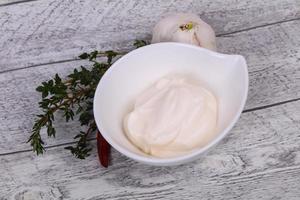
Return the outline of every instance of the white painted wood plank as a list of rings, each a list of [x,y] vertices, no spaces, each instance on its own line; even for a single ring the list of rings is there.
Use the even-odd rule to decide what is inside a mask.
[[[118,48],[127,49],[133,39],[150,38],[152,27],[161,17],[167,13],[178,12],[193,12],[198,14],[215,28],[216,33],[220,34],[282,21],[298,18],[300,17],[300,0],[269,0],[265,1],[257,0],[253,1],[248,0],[242,1],[230,0],[226,1],[220,0],[216,1],[206,0],[202,1],[194,0],[176,1],[178,0],[164,1],[128,0],[124,1],[116,0],[87,0],[83,1],[75,0],[52,0],[48,1],[37,1],[0,7],[0,71],[13,69],[60,60],[70,59],[83,51],[94,49]]]
[[[48,80],[54,76],[54,74],[58,72],[63,77],[70,73],[74,68],[87,63],[86,61],[73,61],[75,62],[70,62],[33,68],[0,74],[0,131],[1,138],[0,147],[0,153],[10,152],[16,150],[28,149],[30,145],[26,143],[26,139],[30,135],[35,115],[40,113],[41,111],[38,107],[38,101],[40,101],[40,94],[34,90],[43,81]],[[58,133],[55,139],[47,139],[47,144],[59,144],[62,142],[68,142],[73,141],[74,134],[79,132],[80,128],[77,121],[66,123],[62,116],[58,114],[55,124]],[[41,133],[46,135],[46,131]]]
[[[242,54],[246,59],[248,64],[250,76],[250,85],[247,106],[249,108],[260,106],[265,104],[276,103],[276,99],[286,100],[300,97],[300,37],[298,33],[300,32],[300,20],[284,23],[234,34],[224,37],[218,38],[218,42],[221,52],[232,54]],[[275,101],[269,101],[267,97],[271,97]],[[258,104],[255,102],[261,102]]]
[[[300,21],[295,21],[269,27],[261,28],[220,38],[219,42],[222,49],[228,49],[231,51],[240,51],[246,56],[249,65],[250,79],[250,85],[248,99],[246,106],[247,109],[262,106],[300,97],[300,64],[300,37],[296,37],[300,31]],[[71,71],[74,67],[85,63],[76,61],[71,62],[42,66],[0,74],[0,133],[1,137],[0,144],[0,154],[14,151],[18,151],[31,148],[26,142],[32,127],[34,115],[39,113],[37,102],[39,101],[39,96],[35,89],[38,84],[52,77],[57,72],[64,75]],[[72,137],[81,129],[75,121],[68,124],[59,121],[56,125],[57,129],[57,139],[46,139],[48,145],[58,144],[73,141]],[[264,41],[270,45],[265,45]]]
[[[3,199],[101,199],[109,200],[126,199],[172,199],[176,200],[189,199],[231,199],[284,199],[295,200],[299,198],[300,194],[299,186],[300,182],[300,149],[299,145],[300,115],[300,101],[243,114],[241,119],[235,127],[227,139],[220,144],[201,160],[186,165],[171,167],[152,167],[137,163],[113,151],[113,164],[107,169],[99,168],[98,162],[95,150],[87,160],[81,161],[74,158],[61,147],[50,149],[43,157],[36,157],[29,152],[0,157],[0,194]]]

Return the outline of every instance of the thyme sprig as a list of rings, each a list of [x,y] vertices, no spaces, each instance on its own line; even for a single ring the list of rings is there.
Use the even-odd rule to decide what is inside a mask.
[[[42,82],[42,84],[36,88],[36,91],[40,92],[42,97],[41,101],[38,104],[42,111],[42,114],[37,115],[33,126],[31,135],[28,140],[32,147],[34,152],[38,154],[43,154],[45,150],[44,143],[40,133],[43,128],[46,128],[48,137],[55,137],[56,133],[55,127],[53,125],[55,119],[55,115],[58,111],[62,111],[66,122],[73,120],[76,115],[81,125],[86,127],[86,131],[80,131],[74,138],[76,141],[75,145],[66,147],[76,158],[83,159],[89,155],[91,148],[88,142],[88,138],[91,133],[95,132],[97,128],[94,120],[93,111],[93,99],[96,88],[102,76],[117,58],[127,53],[127,52],[110,51],[95,51],[88,53],[84,53],[79,56],[79,58],[89,60],[92,64],[90,69],[82,66],[78,69],[74,69],[72,73],[68,75],[66,80],[64,80],[56,73],[54,78],[48,81]],[[140,40],[136,40],[134,44],[136,48],[147,45],[147,42]],[[100,62],[97,60],[99,57],[106,58],[105,62]]]

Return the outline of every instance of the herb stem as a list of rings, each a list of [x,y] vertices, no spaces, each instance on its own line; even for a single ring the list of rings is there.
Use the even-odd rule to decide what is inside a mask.
[[[37,87],[36,90],[41,93],[42,99],[39,103],[40,108],[42,109],[43,113],[38,115],[33,125],[31,135],[28,140],[32,147],[34,152],[41,155],[45,150],[44,143],[40,134],[41,130],[43,127],[47,128],[47,133],[49,137],[55,137],[55,128],[53,127],[54,115],[58,110],[63,110],[66,121],[72,120],[75,115],[79,115],[78,119],[82,126],[88,126],[86,133],[82,131],[73,138],[77,140],[77,143],[74,147],[72,146],[65,148],[70,150],[72,154],[78,158],[83,159],[88,156],[91,149],[88,144],[87,139],[88,135],[97,130],[96,124],[92,113],[93,107],[92,99],[93,100],[95,90],[98,83],[105,72],[111,65],[119,57],[128,53],[127,51],[116,52],[111,50],[107,51],[96,51],[79,55],[79,59],[84,59],[92,63],[90,69],[84,67],[76,68],[67,76],[67,80],[62,80],[57,73],[54,78],[48,81],[42,82],[42,84]],[[149,44],[143,40],[136,40],[134,46],[138,48]],[[97,58],[101,58],[101,62],[97,62]]]

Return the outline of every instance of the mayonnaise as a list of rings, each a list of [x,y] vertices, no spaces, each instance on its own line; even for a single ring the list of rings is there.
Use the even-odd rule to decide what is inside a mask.
[[[211,92],[197,84],[193,83],[182,77],[174,76],[162,78],[149,88],[140,94],[136,99],[133,110],[124,117],[124,129],[127,136],[133,144],[146,153],[158,157],[172,157],[183,154],[196,148],[206,145],[214,136],[216,132],[217,114],[217,101],[215,97]]]

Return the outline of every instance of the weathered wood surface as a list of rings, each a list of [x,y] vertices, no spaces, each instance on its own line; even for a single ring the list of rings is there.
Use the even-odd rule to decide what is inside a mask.
[[[284,199],[295,200],[300,198],[300,149],[299,142],[300,126],[300,105],[299,101],[252,112],[244,113],[240,120],[225,141],[214,149],[201,160],[196,161],[187,165],[171,167],[152,167],[136,163],[113,151],[113,164],[107,169],[99,168],[95,150],[87,160],[81,161],[74,158],[61,147],[51,149],[43,157],[36,157],[29,152],[0,157],[1,166],[0,171],[0,193],[4,199],[20,199],[32,197],[36,199],[99,199],[107,200],[114,199],[226,199]]]
[[[141,1],[127,0],[97,1],[55,0],[45,1],[41,0],[5,5],[19,0],[2,0],[0,4],[0,180],[0,199],[129,199],[281,199],[298,200],[300,195],[300,38],[300,0],[250,1],[212,1],[208,0],[202,1],[189,0],[185,1]],[[138,38],[149,38],[153,24],[163,15],[175,11],[188,11],[196,13],[212,24],[218,35],[218,45],[221,52],[245,55],[249,65],[250,79],[249,95],[245,113],[226,139],[201,160],[186,165],[174,167],[152,167],[139,164],[113,151],[112,165],[107,169],[100,168],[94,147],[91,157],[84,161],[73,158],[68,151],[64,150],[80,127],[75,123],[57,123],[57,138],[47,140],[48,149],[46,154],[40,157],[36,157],[25,142],[30,133],[34,115],[38,112],[37,103],[39,96],[34,90],[37,84],[52,77],[56,72],[65,75],[75,67],[87,63],[73,59],[82,51],[94,49],[130,49],[132,40]],[[293,102],[280,104],[293,98]]]
[[[0,7],[0,70],[3,71],[56,61],[72,59],[78,54],[83,51],[97,48],[102,49],[110,48],[115,49],[121,48],[126,50],[131,45],[132,39],[149,38],[153,26],[161,17],[167,13],[176,12],[191,12],[199,14],[200,16],[213,26],[217,34],[223,34],[279,22],[300,18],[300,0],[270,0],[266,1],[256,0],[254,1],[250,0],[242,1],[230,0],[226,1],[220,0],[215,1],[207,0],[202,1],[196,0],[191,0],[179,1],[173,0],[163,1],[132,0],[122,1],[118,0],[92,1],[67,0],[65,1],[57,0],[43,1],[42,0],[29,2]]]
[[[240,53],[245,56],[248,61],[250,76],[250,83],[248,99],[245,109],[250,109],[296,98],[300,98],[300,67],[300,37],[295,37],[300,31],[300,20],[255,29],[245,32],[232,34],[219,38],[219,44],[221,51],[228,51],[231,53]],[[35,90],[36,86],[43,81],[48,79],[58,72],[63,75],[70,71],[75,67],[87,63],[82,61],[73,61],[70,62],[40,66],[0,74],[0,131],[4,133],[0,142],[0,154],[16,151],[28,150],[31,147],[26,142],[31,131],[34,115],[40,112],[37,105],[40,96]],[[57,121],[56,125],[58,134],[56,139],[47,139],[47,146],[73,141],[73,138],[80,128],[76,122],[67,123]]]

